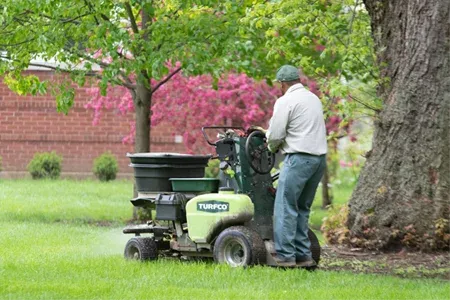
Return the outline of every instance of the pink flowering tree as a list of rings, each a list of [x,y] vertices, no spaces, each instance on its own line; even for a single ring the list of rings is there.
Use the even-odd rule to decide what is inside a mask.
[[[166,85],[155,95],[156,99],[153,109],[152,123],[159,124],[165,122],[169,122],[177,132],[183,134],[183,140],[188,150],[199,153],[204,151],[206,144],[203,140],[200,130],[202,126],[212,125],[240,126],[247,128],[252,125],[258,125],[267,126],[272,113],[273,105],[279,93],[277,88],[270,86],[264,82],[259,82],[243,74],[235,74],[231,73],[220,78],[217,84],[217,89],[212,88],[213,81],[210,76],[206,75],[191,77],[186,77],[179,75]]]
[[[151,122],[154,126],[166,124],[170,124],[174,129],[174,134],[181,134],[187,150],[194,153],[210,152],[210,148],[206,148],[200,131],[202,126],[213,125],[240,126],[247,128],[252,125],[266,126],[271,116],[274,102],[279,94],[279,89],[262,81],[257,81],[243,74],[237,74],[231,73],[222,77],[215,83],[211,75],[203,75],[187,77],[180,73],[176,74],[155,93],[153,100]],[[127,88],[119,87],[109,87],[106,96],[102,96],[97,88],[87,89],[93,99],[85,107],[94,110],[93,124],[97,124],[101,118],[102,109],[113,109],[119,114],[124,115],[134,111],[133,100]],[[130,123],[130,133],[122,139],[124,143],[134,142],[134,135],[135,127]],[[217,88],[212,87],[217,84]]]
[[[244,74],[237,74],[231,73],[219,79],[217,83],[217,88],[213,88],[214,82],[210,75],[204,75],[187,77],[178,72],[155,93],[152,108],[151,124],[156,125],[170,123],[174,130],[174,134],[181,134],[185,145],[188,151],[200,150],[204,145],[196,143],[201,135],[200,130],[203,125],[215,125],[240,126],[246,128],[252,125],[267,127],[276,98],[280,96],[280,89],[263,81],[257,81]],[[85,107],[94,111],[93,123],[98,124],[103,109],[114,110],[121,115],[125,115],[134,111],[133,99],[127,88],[121,87],[109,87],[106,96],[102,96],[99,88],[88,88],[88,93],[93,97]],[[341,126],[342,119],[337,113],[334,107],[340,100],[335,100],[328,104],[326,110],[333,109],[327,118],[326,123],[327,134],[337,138],[341,137],[349,133],[349,122],[345,126]],[[303,76],[300,81],[319,97],[324,97],[315,81]],[[130,133],[123,138],[123,143],[134,143],[134,124],[130,124]],[[172,69],[180,67],[176,64]]]

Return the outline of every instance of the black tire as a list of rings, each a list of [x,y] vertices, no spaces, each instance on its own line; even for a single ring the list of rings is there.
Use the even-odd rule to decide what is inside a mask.
[[[152,260],[156,260],[158,257],[158,252],[157,245],[154,239],[152,238],[135,237],[130,239],[127,243],[125,247],[124,253],[124,257],[127,259],[139,260],[143,261]]]
[[[216,262],[230,265],[232,267],[242,267],[265,263],[266,259],[266,251],[264,242],[256,232],[244,226],[233,226],[226,229],[220,233],[214,245],[213,255]]]
[[[319,242],[315,233],[310,229],[308,231],[308,237],[311,243],[310,250],[312,254],[312,257],[317,264],[319,264],[321,253],[321,248]]]

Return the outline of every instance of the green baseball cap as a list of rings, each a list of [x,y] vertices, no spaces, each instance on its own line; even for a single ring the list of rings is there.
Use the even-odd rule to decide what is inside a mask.
[[[298,80],[300,78],[298,69],[295,67],[291,65],[284,65],[278,69],[276,75],[276,81],[285,82]]]

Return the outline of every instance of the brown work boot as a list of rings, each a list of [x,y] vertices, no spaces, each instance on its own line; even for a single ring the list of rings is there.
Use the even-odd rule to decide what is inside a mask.
[[[277,266],[282,267],[296,267],[296,262],[294,261],[288,261],[283,259],[278,256],[274,256],[273,258],[277,265]]]

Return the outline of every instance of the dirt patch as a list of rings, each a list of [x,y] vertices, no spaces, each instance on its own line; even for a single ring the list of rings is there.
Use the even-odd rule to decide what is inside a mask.
[[[356,248],[349,248],[329,246],[324,246],[322,249],[322,255],[319,267],[322,270],[347,271],[355,273],[376,274],[392,275],[407,278],[437,278],[445,280],[450,280],[450,253],[446,252],[435,252],[431,253],[403,251],[393,253],[377,252],[364,250]]]

